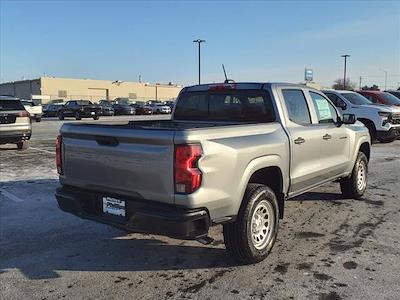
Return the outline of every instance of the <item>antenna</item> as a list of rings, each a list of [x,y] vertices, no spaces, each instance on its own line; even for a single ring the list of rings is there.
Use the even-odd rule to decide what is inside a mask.
[[[231,83],[235,81],[231,79],[229,79],[227,78],[226,71],[223,63],[222,66],[225,78],[224,84],[225,83],[230,83],[231,81]]]
[[[222,66],[225,78],[225,83],[229,82],[228,81],[227,74],[226,76],[226,71],[223,63]]]

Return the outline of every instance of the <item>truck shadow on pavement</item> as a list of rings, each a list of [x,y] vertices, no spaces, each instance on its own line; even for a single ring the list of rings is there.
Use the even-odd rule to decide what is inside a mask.
[[[32,180],[29,181],[1,182],[0,187],[20,192],[18,197],[23,198],[22,193],[32,201],[20,203],[6,202],[0,198],[0,204],[3,209],[0,216],[7,222],[7,211],[13,211],[7,206],[17,206],[21,208],[14,211],[13,221],[17,229],[8,225],[1,228],[3,238],[0,242],[1,247],[0,278],[9,272],[16,272],[12,269],[17,269],[30,280],[55,278],[60,277],[60,273],[67,271],[111,272],[136,271],[157,271],[223,268],[239,265],[230,258],[224,247],[220,228],[211,228],[211,235],[215,240],[212,244],[204,246],[194,241],[185,241],[177,240],[145,234],[129,234],[108,226],[81,219],[63,212],[59,209],[54,197],[53,193],[58,184],[58,180]],[[325,201],[330,202],[343,199],[341,194],[310,192],[291,201]],[[31,219],[30,224],[21,225],[30,213]]]
[[[4,194],[0,194],[0,216],[3,224],[8,223],[0,228],[0,278],[10,272],[15,272],[16,268],[26,277],[33,280],[54,278],[61,277],[60,273],[67,271],[122,272],[127,271],[159,271],[187,269],[203,269],[229,267],[237,264],[228,255],[223,247],[223,241],[217,240],[211,245],[203,245],[195,241],[184,241],[146,234],[127,233],[109,226],[81,219],[60,210],[54,196],[54,192],[58,184],[58,180],[38,180],[0,182],[0,189],[16,195],[24,202],[15,202],[9,199]]]

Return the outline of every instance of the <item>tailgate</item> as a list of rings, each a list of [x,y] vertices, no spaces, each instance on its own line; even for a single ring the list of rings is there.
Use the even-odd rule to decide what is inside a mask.
[[[64,184],[89,189],[107,195],[124,195],[167,203],[174,203],[174,182],[173,175],[174,153],[174,130],[159,130],[137,129],[131,127],[114,125],[77,125],[65,124],[60,131],[63,138],[63,174],[59,180]]]

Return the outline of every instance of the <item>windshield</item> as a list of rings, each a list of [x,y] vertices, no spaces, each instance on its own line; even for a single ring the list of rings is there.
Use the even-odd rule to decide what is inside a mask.
[[[250,122],[264,122],[266,123],[275,121],[275,115],[271,99],[266,91],[260,90],[225,90],[223,91],[212,91],[190,92],[182,93],[177,103],[174,116],[174,120],[195,120],[224,121],[233,122],[237,121]]]
[[[343,96],[354,105],[366,105],[373,104],[373,103],[363,96],[357,93],[339,93]]]
[[[385,100],[386,104],[395,105],[400,105],[400,99],[399,99],[393,95],[387,92],[383,92],[382,95],[382,96]]]
[[[15,110],[25,110],[24,106],[23,106],[19,100],[0,100],[0,111]]]

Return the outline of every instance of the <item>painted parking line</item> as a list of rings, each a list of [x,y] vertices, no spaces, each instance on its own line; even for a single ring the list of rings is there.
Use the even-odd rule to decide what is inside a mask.
[[[48,153],[55,155],[56,153],[52,151],[42,149],[33,147],[29,147],[29,149],[30,149],[43,152]]]
[[[0,193],[6,197],[7,198],[13,201],[18,203],[23,202],[25,201],[23,200],[17,196],[3,189],[0,189]]]

